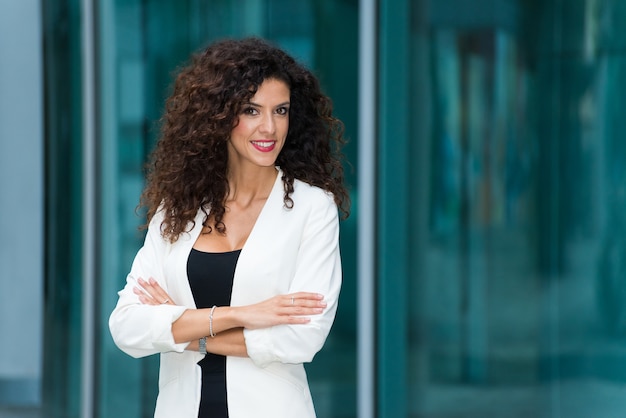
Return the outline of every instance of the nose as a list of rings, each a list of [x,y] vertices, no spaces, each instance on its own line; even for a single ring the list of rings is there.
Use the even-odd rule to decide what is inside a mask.
[[[259,131],[263,133],[272,134],[274,134],[276,130],[276,125],[273,114],[264,114],[260,122],[260,124]]]

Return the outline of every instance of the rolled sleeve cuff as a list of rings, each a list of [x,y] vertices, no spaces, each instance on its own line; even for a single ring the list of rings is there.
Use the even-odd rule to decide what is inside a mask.
[[[280,357],[275,354],[275,348],[273,345],[271,335],[271,328],[265,329],[257,329],[253,330],[247,329],[243,330],[247,352],[250,358],[256,366],[263,368],[274,362],[280,361]]]
[[[159,352],[183,352],[189,343],[175,343],[171,329],[171,325],[184,313],[187,308],[183,306],[171,306],[167,305],[159,306],[132,305],[115,311],[110,319],[110,327],[113,338],[118,347],[128,354],[135,357],[141,357]]]
[[[175,322],[185,312],[187,308],[183,306],[175,306],[163,305],[156,309],[158,317],[153,322],[154,326],[152,331],[154,336],[154,348],[160,352],[169,351],[183,352],[190,342],[180,343],[175,343],[171,328],[171,324]],[[163,327],[159,324],[169,324],[169,327]]]

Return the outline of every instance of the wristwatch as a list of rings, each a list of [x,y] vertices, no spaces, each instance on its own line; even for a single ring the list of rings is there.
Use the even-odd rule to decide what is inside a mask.
[[[207,353],[206,348],[206,337],[203,337],[199,339],[199,352],[204,355],[208,354]]]

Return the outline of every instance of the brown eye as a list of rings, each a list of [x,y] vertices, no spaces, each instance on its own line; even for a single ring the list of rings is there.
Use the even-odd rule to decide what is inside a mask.
[[[276,113],[280,115],[287,115],[289,112],[289,108],[287,107],[280,107],[276,109]]]

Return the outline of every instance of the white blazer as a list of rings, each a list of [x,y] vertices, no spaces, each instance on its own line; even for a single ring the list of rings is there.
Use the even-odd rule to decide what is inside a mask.
[[[338,238],[339,234],[338,212],[332,196],[321,189],[296,180],[292,197],[294,204],[292,210],[284,207],[282,174],[279,170],[275,184],[240,254],[235,271],[231,300],[232,307],[260,302],[275,295],[301,291],[324,294],[327,305],[324,314],[312,316],[309,324],[284,325],[254,330],[244,329],[244,336],[249,358],[227,357],[226,368],[229,418],[301,418],[316,417],[303,364],[310,361],[323,346],[335,317],[342,276]],[[124,288],[119,293],[119,300],[109,319],[109,326],[114,341],[121,350],[135,358],[160,353],[159,391],[154,418],[197,418],[201,387],[201,370],[197,363],[203,357],[200,353],[184,350],[189,343],[175,344],[170,326],[187,308],[196,308],[185,270],[188,256],[201,230],[204,214],[199,211],[192,229],[172,244],[160,235],[161,214],[157,214],[150,223],[144,245],[136,255]],[[150,277],[158,281],[178,305],[142,305],[133,291],[138,279]]]

